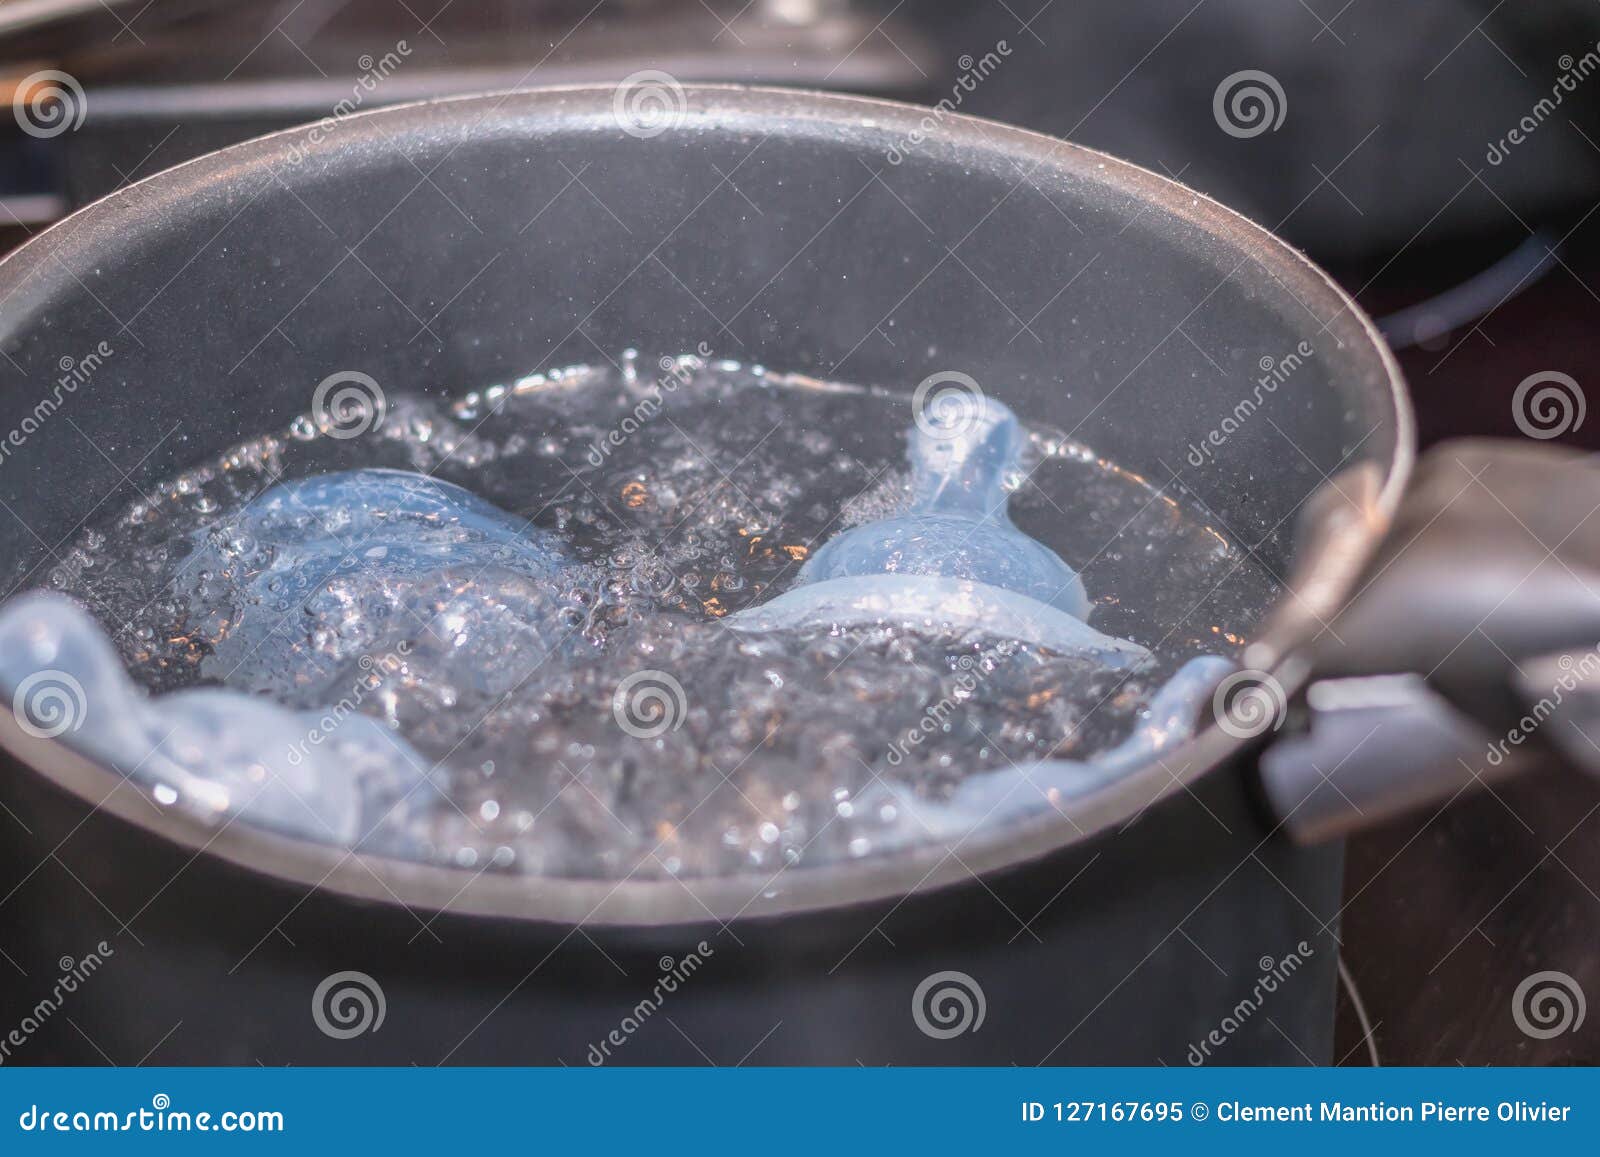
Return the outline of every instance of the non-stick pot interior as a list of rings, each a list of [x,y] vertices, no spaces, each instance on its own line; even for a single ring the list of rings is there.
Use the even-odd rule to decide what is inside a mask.
[[[1149,175],[1061,143],[956,117],[935,121],[896,106],[768,92],[691,89],[681,118],[648,137],[625,132],[605,91],[564,91],[443,103],[354,118],[228,150],[132,187],[76,217],[11,259],[6,268],[0,425],[23,433],[3,459],[11,517],[0,521],[8,588],[32,575],[90,510],[131,499],[134,488],[306,411],[315,385],[332,372],[356,369],[393,391],[449,394],[633,347],[655,355],[709,347],[719,356],[907,391],[935,371],[963,371],[1030,421],[1045,421],[1159,483],[1174,476],[1282,574],[1294,512],[1326,473],[1393,458],[1398,433],[1385,369],[1360,321],[1321,276],[1227,212]],[[112,351],[70,393],[62,422],[35,411],[69,366],[104,348]]]

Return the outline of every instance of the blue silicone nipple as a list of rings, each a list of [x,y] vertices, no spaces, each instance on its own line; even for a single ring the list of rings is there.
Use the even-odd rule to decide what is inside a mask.
[[[236,575],[243,605],[204,663],[208,673],[313,703],[318,691],[346,686],[350,662],[404,645],[439,654],[438,663],[454,671],[479,635],[513,623],[523,663],[533,663],[571,632],[562,622],[564,570],[574,564],[562,540],[448,482],[404,471],[372,468],[319,475],[270,487],[232,518],[224,529],[196,533],[193,553],[179,569],[184,575]],[[521,668],[509,662],[457,673],[466,686],[491,683]]]
[[[905,513],[849,530],[822,544],[800,572],[795,587],[764,604],[733,615],[729,625],[746,630],[816,630],[848,625],[893,624],[948,632],[985,631],[1065,651],[1094,655],[1107,665],[1130,665],[1149,657],[1139,645],[1099,633],[1085,623],[1092,607],[1079,575],[1052,550],[1020,531],[1008,518],[1007,478],[1019,469],[1024,435],[1014,414],[1005,405],[976,392],[951,391],[921,410],[908,437],[908,457],[913,471],[911,506]]]
[[[1004,404],[979,394],[952,392],[920,413],[908,437],[908,457],[913,471],[911,507],[905,514],[852,529],[823,544],[799,574],[801,584],[879,574],[934,576],[974,581],[1018,593],[1084,620],[1092,609],[1080,577],[1055,552],[1017,529],[1008,517],[1006,479],[1019,469],[1024,436],[1016,417]]]

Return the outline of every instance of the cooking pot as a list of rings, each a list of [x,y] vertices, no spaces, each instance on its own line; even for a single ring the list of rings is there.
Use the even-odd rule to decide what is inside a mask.
[[[1523,700],[1495,653],[1546,657],[1600,633],[1580,562],[1589,468],[1552,453],[1476,445],[1447,448],[1402,511],[1414,451],[1400,371],[1368,319],[1328,277],[1263,229],[1176,183],[1090,150],[993,123],[869,99],[723,87],[680,88],[665,78],[645,97],[625,87],[518,92],[404,106],[280,133],[203,157],[122,189],[30,241],[0,264],[0,428],[8,429],[0,544],[8,591],[40,584],[78,529],[167,475],[304,413],[317,382],[351,369],[396,390],[444,395],[627,348],[717,353],[788,370],[909,390],[934,372],[967,372],[1024,418],[1060,428],[1198,511],[1286,584],[1278,605],[1249,609],[1245,699],[1219,699],[1182,750],[1085,797],[960,842],[752,878],[611,881],[537,878],[385,860],[169,810],[138,784],[0,711],[5,847],[0,943],[16,966],[8,1022],[35,1021],[15,1060],[135,1063],[1041,1063],[1323,1062],[1330,1058],[1344,831],[1400,807],[1449,797],[1488,765],[1456,760]],[[54,1016],[31,1014],[59,972],[94,955],[99,964]],[[1530,599],[1510,567],[1543,562]],[[350,984],[364,993],[363,1017],[337,1002]]]

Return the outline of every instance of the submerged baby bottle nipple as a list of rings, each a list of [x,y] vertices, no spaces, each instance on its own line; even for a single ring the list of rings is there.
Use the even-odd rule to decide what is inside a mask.
[[[918,408],[915,425],[908,435],[908,456],[912,469],[912,503],[904,513],[846,531],[821,545],[798,575],[797,586],[766,603],[731,616],[730,625],[743,630],[826,629],[843,625],[890,624],[959,633],[978,631],[1095,657],[1108,665],[1134,664],[1149,656],[1138,644],[1104,635],[1086,624],[1091,606],[1080,577],[1058,555],[1014,526],[1007,515],[1007,478],[1019,468],[1024,435],[1015,414],[965,381],[967,391],[948,390]]]
[[[517,645],[540,656],[571,635],[564,623],[563,572],[574,564],[562,540],[454,485],[419,473],[367,467],[280,483],[262,492],[233,516],[224,530],[206,527],[194,533],[184,573],[236,576],[241,604],[259,611],[226,625],[209,642],[203,668],[314,703],[313,689],[335,692],[350,679],[350,665],[390,653],[428,655],[465,685],[485,685],[507,673],[473,669],[468,642],[497,637],[514,622]]]
[[[1006,479],[1019,468],[1023,441],[1021,426],[1009,407],[978,392],[950,390],[922,408],[908,437],[908,457],[913,471],[911,508],[901,515],[855,528],[824,543],[799,574],[802,584],[877,574],[925,575],[970,580],[1022,594],[1084,620],[1092,607],[1080,578],[1055,552],[1016,528],[1008,517]]]

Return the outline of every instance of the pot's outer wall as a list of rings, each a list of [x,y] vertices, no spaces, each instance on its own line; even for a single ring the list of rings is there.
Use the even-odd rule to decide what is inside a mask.
[[[1265,834],[1237,775],[1213,775],[1151,809],[1131,827],[1014,870],[909,899],[768,920],[653,931],[562,927],[414,913],[269,880],[157,839],[101,810],[86,819],[77,801],[16,767],[5,767],[0,799],[10,811],[0,870],[0,943],[17,968],[0,990],[0,1024],[19,1025],[59,977],[59,957],[82,958],[104,939],[113,952],[7,1063],[334,1064],[618,1064],[1165,1064],[1205,1063],[1324,1064],[1331,1058],[1342,844],[1306,850]],[[322,1033],[313,1018],[313,995],[324,977],[353,968],[373,976],[385,993],[386,1015],[380,1029],[340,1041]],[[946,1039],[927,1037],[912,1018],[914,992],[927,976],[952,969],[967,973],[985,993],[982,1026]],[[711,950],[693,973],[606,1056],[594,1052],[653,993],[663,955],[681,962],[703,939]],[[1292,953],[1304,962],[1263,996],[1263,968],[1283,972]]]

